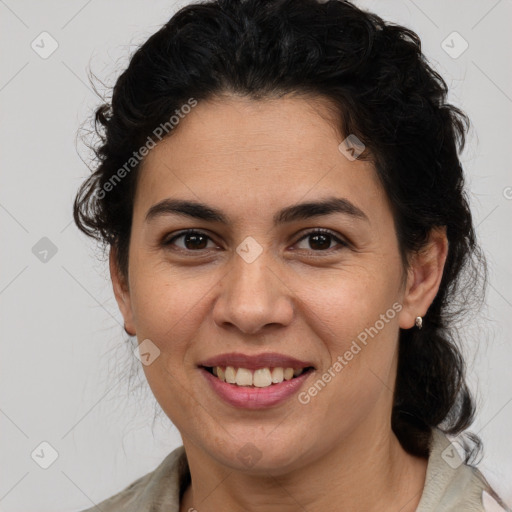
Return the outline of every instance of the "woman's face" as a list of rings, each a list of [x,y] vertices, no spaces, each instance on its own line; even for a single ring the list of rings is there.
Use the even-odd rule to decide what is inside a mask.
[[[417,313],[406,303],[408,286],[401,286],[403,271],[390,206],[371,163],[345,157],[338,147],[342,140],[336,132],[325,103],[318,99],[288,98],[260,101],[232,97],[198,103],[179,123],[174,133],[149,152],[140,174],[135,198],[129,256],[128,288],[119,280],[111,257],[116,294],[129,331],[135,332],[142,347],[145,374],[157,401],[188,443],[224,465],[246,471],[287,471],[334,451],[350,440],[389,431],[399,327],[410,328]],[[219,366],[245,367],[237,377],[250,379],[257,367],[257,386],[246,387],[225,383],[202,367],[208,359],[228,354]],[[268,386],[268,378],[283,379],[278,367],[314,367],[296,378]],[[198,203],[179,213],[167,200]],[[186,229],[194,229],[200,234],[179,236]],[[331,207],[311,206],[331,200]],[[279,357],[296,358],[294,363]]]

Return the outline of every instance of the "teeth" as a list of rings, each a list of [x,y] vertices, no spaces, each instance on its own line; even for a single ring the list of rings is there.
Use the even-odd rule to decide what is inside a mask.
[[[243,368],[239,368],[236,374],[236,384],[239,386],[249,386],[253,385],[253,376],[251,371],[247,369]]]
[[[271,373],[269,368],[264,368],[262,369],[257,369],[254,373],[253,381],[253,385],[257,387],[269,387],[272,383],[272,378]]]
[[[227,366],[225,372],[225,378],[226,382],[234,384],[235,382],[236,384],[236,371],[233,367],[229,366]]]
[[[271,369],[267,367],[258,369],[254,371],[244,368],[236,368],[229,365],[225,368],[217,366],[212,368],[213,374],[217,376],[221,381],[241,386],[267,387],[273,384],[279,384],[285,380],[289,380],[302,374],[304,370],[303,368],[298,369],[277,367]]]
[[[283,368],[279,367],[277,367],[272,370],[271,379],[272,377],[272,383],[279,383],[283,381],[284,379],[284,372]]]

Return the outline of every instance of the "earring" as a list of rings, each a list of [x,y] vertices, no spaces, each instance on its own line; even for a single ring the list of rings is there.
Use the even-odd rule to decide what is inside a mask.
[[[422,318],[421,316],[417,316],[415,320],[415,324],[420,330],[422,327]]]

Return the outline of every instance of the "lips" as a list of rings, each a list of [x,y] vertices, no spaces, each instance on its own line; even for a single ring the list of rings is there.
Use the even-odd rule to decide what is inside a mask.
[[[306,371],[295,377],[276,384],[271,384],[265,387],[251,386],[245,386],[226,382],[209,372],[204,367],[200,367],[200,374],[212,391],[225,403],[238,409],[255,410],[260,410],[279,406],[290,400],[293,395],[297,394],[314,373],[313,370]]]
[[[250,370],[254,370],[267,367],[272,368],[278,367],[287,368],[301,369],[309,367],[314,367],[313,363],[309,361],[304,361],[285,355],[273,352],[263,353],[255,355],[249,355],[235,352],[223,354],[206,359],[198,364],[199,367],[205,367],[209,368],[218,366],[223,367],[231,366],[237,368],[246,368]]]
[[[234,352],[219,355],[203,360],[197,365],[200,373],[214,393],[226,403],[237,408],[257,410],[277,406],[291,398],[314,373],[315,367],[311,362],[273,352],[251,355]]]

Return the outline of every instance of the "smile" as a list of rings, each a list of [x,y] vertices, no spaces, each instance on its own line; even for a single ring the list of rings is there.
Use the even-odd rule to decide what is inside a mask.
[[[200,373],[206,381],[209,391],[213,391],[214,395],[225,403],[238,409],[260,410],[281,405],[295,394],[299,393],[305,382],[315,371],[313,366],[295,371],[291,367],[284,368],[280,367],[270,368],[260,368],[253,371],[243,368],[227,367],[224,373],[224,380],[226,377],[236,382],[230,383],[219,378],[219,367],[216,367],[217,374],[215,376],[213,367],[199,367]],[[271,379],[273,374],[278,382],[269,382],[269,374]],[[221,375],[224,368],[221,367]],[[290,369],[292,374],[290,378]]]
[[[312,370],[312,367],[299,368],[285,367],[275,367],[273,368],[265,367],[252,370],[250,369],[241,367],[237,368],[231,366],[223,367],[218,365],[213,367],[203,367],[210,373],[223,382],[244,387],[252,387],[263,388],[282,383],[284,381],[288,381],[299,376],[303,373]]]

